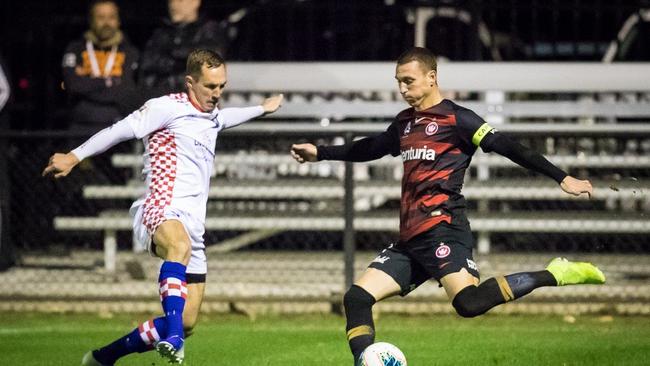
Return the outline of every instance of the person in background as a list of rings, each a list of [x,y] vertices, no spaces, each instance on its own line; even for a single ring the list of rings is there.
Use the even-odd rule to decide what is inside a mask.
[[[120,29],[119,9],[116,3],[110,0],[97,0],[92,2],[89,8],[89,21],[90,29],[83,34],[82,38],[72,42],[67,46],[62,62],[64,82],[63,86],[69,95],[71,106],[69,117],[70,128],[79,131],[97,132],[121,119],[138,105],[137,91],[134,78],[138,63],[139,53],[130,43]]]
[[[210,20],[199,14],[201,0],[168,0],[169,18],[163,19],[163,24],[153,32],[145,47],[139,72],[139,84],[146,98],[172,93],[182,89],[184,85],[185,69],[185,61],[191,50],[201,48],[211,50],[225,56],[227,40],[225,24]]]
[[[8,79],[9,79],[6,71],[6,67],[2,56],[0,53],[0,113],[2,113],[8,101],[11,94],[11,90],[10,85]],[[2,127],[2,123],[0,121],[0,127]]]
[[[0,271],[5,270],[13,265],[15,261],[13,247],[9,241],[8,232],[9,234],[8,226],[9,222],[8,217],[8,212],[10,192],[7,164],[8,155],[7,151],[8,147],[5,140],[0,139]],[[9,100],[11,92],[6,66],[0,53],[0,130],[4,129],[9,127],[8,118],[5,108]]]

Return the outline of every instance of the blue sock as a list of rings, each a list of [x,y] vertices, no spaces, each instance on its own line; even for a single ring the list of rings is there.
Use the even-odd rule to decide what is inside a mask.
[[[179,337],[181,341],[184,339],[183,324],[182,318],[185,302],[187,296],[186,277],[186,266],[180,263],[166,261],[161,265],[159,280],[161,301],[167,324],[167,338],[174,337]]]
[[[160,317],[145,322],[128,334],[123,337],[118,339],[110,344],[97,350],[93,351],[93,357],[99,362],[103,364],[110,365],[114,364],[118,359],[132,353],[140,353],[148,351],[152,349],[154,343],[167,336],[167,327],[165,317]]]

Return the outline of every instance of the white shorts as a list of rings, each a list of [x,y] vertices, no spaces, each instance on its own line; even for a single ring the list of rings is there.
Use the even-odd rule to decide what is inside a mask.
[[[197,219],[187,212],[169,206],[164,208],[164,216],[167,221],[171,219],[180,221],[183,225],[191,242],[191,257],[187,267],[187,274],[207,274],[207,261],[205,251],[205,246],[203,236],[205,229],[203,222]],[[134,219],[133,224],[133,239],[140,250],[148,250],[152,255],[156,256],[152,251],[152,237],[143,223],[144,204],[136,206],[131,206],[130,213]]]

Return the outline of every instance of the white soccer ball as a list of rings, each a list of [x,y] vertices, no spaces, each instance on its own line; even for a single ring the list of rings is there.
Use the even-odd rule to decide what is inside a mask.
[[[360,356],[360,366],[406,366],[407,362],[405,357],[401,350],[392,344],[384,342],[378,342],[367,347]]]

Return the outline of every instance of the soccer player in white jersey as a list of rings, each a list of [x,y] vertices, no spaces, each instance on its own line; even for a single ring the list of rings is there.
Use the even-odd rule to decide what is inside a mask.
[[[82,365],[112,365],[121,357],[136,352],[144,352],[155,348],[159,354],[172,363],[182,363],[184,356],[184,338],[190,335],[196,323],[204,292],[207,267],[203,239],[207,199],[217,136],[221,130],[235,126],[256,117],[276,111],[280,106],[283,98],[281,94],[265,99],[261,105],[252,107],[218,109],[218,102],[226,83],[226,66],[222,56],[212,51],[200,49],[190,53],[187,60],[186,92],[151,99],[142,107],[114,125],[99,132],[77,148],[66,154],[56,153],[51,158],[42,175],[52,175],[56,178],[65,177],[83,159],[100,153],[122,141],[134,138],[143,139],[145,148],[143,173],[148,187],[145,195],[134,203],[130,211],[134,218],[134,236],[154,254],[163,259],[159,277],[160,296],[165,316],[146,321],[127,335],[101,348],[89,352],[83,357]]]

